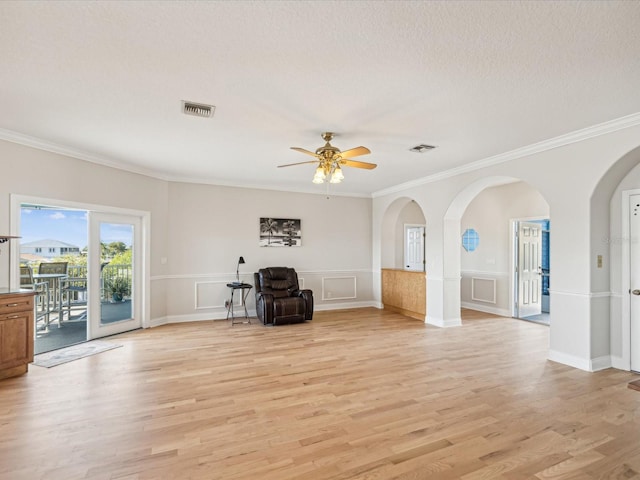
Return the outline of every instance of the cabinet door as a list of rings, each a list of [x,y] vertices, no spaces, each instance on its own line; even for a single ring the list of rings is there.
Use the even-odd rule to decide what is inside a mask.
[[[10,368],[16,366],[22,365],[30,361],[29,346],[30,336],[29,322],[31,317],[28,312],[17,312],[13,314],[4,315],[0,316],[0,368]]]

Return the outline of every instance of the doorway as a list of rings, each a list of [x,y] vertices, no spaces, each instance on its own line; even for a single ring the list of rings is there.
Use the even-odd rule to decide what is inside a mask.
[[[412,271],[425,271],[425,225],[405,224],[404,227],[404,269]]]
[[[549,294],[550,280],[550,219],[545,219],[514,220],[512,229],[514,254],[513,263],[513,295],[514,303],[511,311],[513,317],[546,325],[550,325],[550,298]]]
[[[630,262],[629,281],[629,300],[630,322],[630,370],[636,372],[640,372],[640,250],[637,239],[640,238],[640,194],[633,194],[629,196],[629,258]]]
[[[11,202],[11,220],[14,230],[22,236],[20,253],[11,254],[11,285],[26,288],[41,288],[36,298],[37,302],[34,349],[37,354],[93,339],[141,328],[148,313],[148,283],[145,273],[148,263],[149,242],[148,238],[149,218],[148,212],[143,212],[12,195]],[[40,275],[41,265],[65,267],[56,275],[57,285],[50,277]],[[54,228],[50,223],[54,219],[57,223]],[[30,272],[30,278],[25,278],[25,274]]]

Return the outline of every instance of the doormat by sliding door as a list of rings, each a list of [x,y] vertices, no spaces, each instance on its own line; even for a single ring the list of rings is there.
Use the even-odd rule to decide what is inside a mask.
[[[123,345],[104,341],[94,340],[95,341],[86,342],[61,349],[41,354],[35,356],[33,364],[39,366],[48,368],[89,356],[94,355],[109,350],[120,347]]]

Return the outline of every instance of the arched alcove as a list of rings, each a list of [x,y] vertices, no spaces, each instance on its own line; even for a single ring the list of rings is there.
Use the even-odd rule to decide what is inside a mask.
[[[412,199],[408,197],[402,197],[393,201],[389,206],[385,212],[382,219],[381,238],[381,268],[402,268],[403,244],[403,227],[404,223],[417,223],[426,224],[425,215],[419,205]]]
[[[384,308],[424,321],[426,317],[427,306],[426,301],[426,282],[424,272],[424,235],[426,220],[422,209],[413,199],[406,197],[400,197],[390,204],[384,213],[381,224],[381,297]],[[418,269],[405,267],[405,249],[407,244],[405,230],[411,232],[415,227],[413,239],[419,238],[419,243],[409,242],[409,251],[421,251],[421,260],[414,265],[421,265]]]

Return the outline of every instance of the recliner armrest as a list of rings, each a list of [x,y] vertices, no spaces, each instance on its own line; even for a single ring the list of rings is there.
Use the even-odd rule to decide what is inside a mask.
[[[273,306],[274,296],[270,293],[260,292],[256,292],[255,296],[256,302],[256,312],[259,319],[265,324],[269,323],[273,323]]]
[[[305,314],[305,320],[312,320],[313,313],[314,307],[313,295],[312,290],[308,289],[296,290],[296,296],[302,297],[304,300],[306,305]]]

